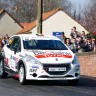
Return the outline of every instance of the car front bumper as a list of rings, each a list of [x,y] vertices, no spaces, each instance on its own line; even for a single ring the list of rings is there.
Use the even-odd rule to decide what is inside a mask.
[[[48,72],[47,72],[43,69],[37,69],[36,71],[32,72],[27,71],[30,69],[27,70],[26,79],[29,80],[70,80],[79,79],[80,77],[80,66],[78,65],[69,64],[71,65],[69,70],[61,74],[51,74]]]

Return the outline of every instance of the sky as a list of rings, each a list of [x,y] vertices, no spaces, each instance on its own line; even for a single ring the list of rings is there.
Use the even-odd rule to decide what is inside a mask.
[[[73,4],[76,3],[77,5],[81,4],[82,5],[86,4],[91,0],[70,0]]]
[[[77,6],[81,6],[81,9],[83,9],[85,5],[89,3],[90,0],[70,0],[74,6],[74,8],[79,7]]]

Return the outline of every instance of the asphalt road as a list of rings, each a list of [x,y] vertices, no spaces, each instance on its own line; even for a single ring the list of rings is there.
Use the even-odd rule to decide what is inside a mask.
[[[66,82],[64,81],[28,81],[28,84],[26,85],[21,85],[18,80],[11,78],[13,77],[9,77],[6,79],[0,79],[0,96],[96,96],[96,79],[88,78],[81,77],[79,84],[76,86],[68,86]]]

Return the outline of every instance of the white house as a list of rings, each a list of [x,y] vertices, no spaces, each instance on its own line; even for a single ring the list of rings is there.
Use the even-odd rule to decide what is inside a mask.
[[[49,12],[43,14],[43,24],[42,33],[45,34],[52,35],[53,32],[64,32],[66,37],[70,37],[70,33],[72,28],[75,26],[79,32],[85,31],[85,33],[89,33],[88,32],[84,27],[74,20],[63,11],[64,10],[58,9],[54,9],[56,10],[53,10]],[[36,20],[32,22],[33,23],[27,24],[29,25],[25,27],[25,28],[15,34],[29,33],[36,34],[37,33]]]
[[[8,12],[2,9],[1,11],[0,9],[0,37],[6,35],[4,34],[8,34],[10,36],[17,34],[15,33],[17,32],[21,30],[22,30],[23,26],[20,25],[18,21],[11,16]]]

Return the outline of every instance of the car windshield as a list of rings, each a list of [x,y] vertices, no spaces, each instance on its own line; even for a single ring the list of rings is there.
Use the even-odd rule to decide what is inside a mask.
[[[29,50],[33,49],[38,50],[69,50],[67,48],[61,41],[57,40],[23,40],[24,49],[29,49]]]

